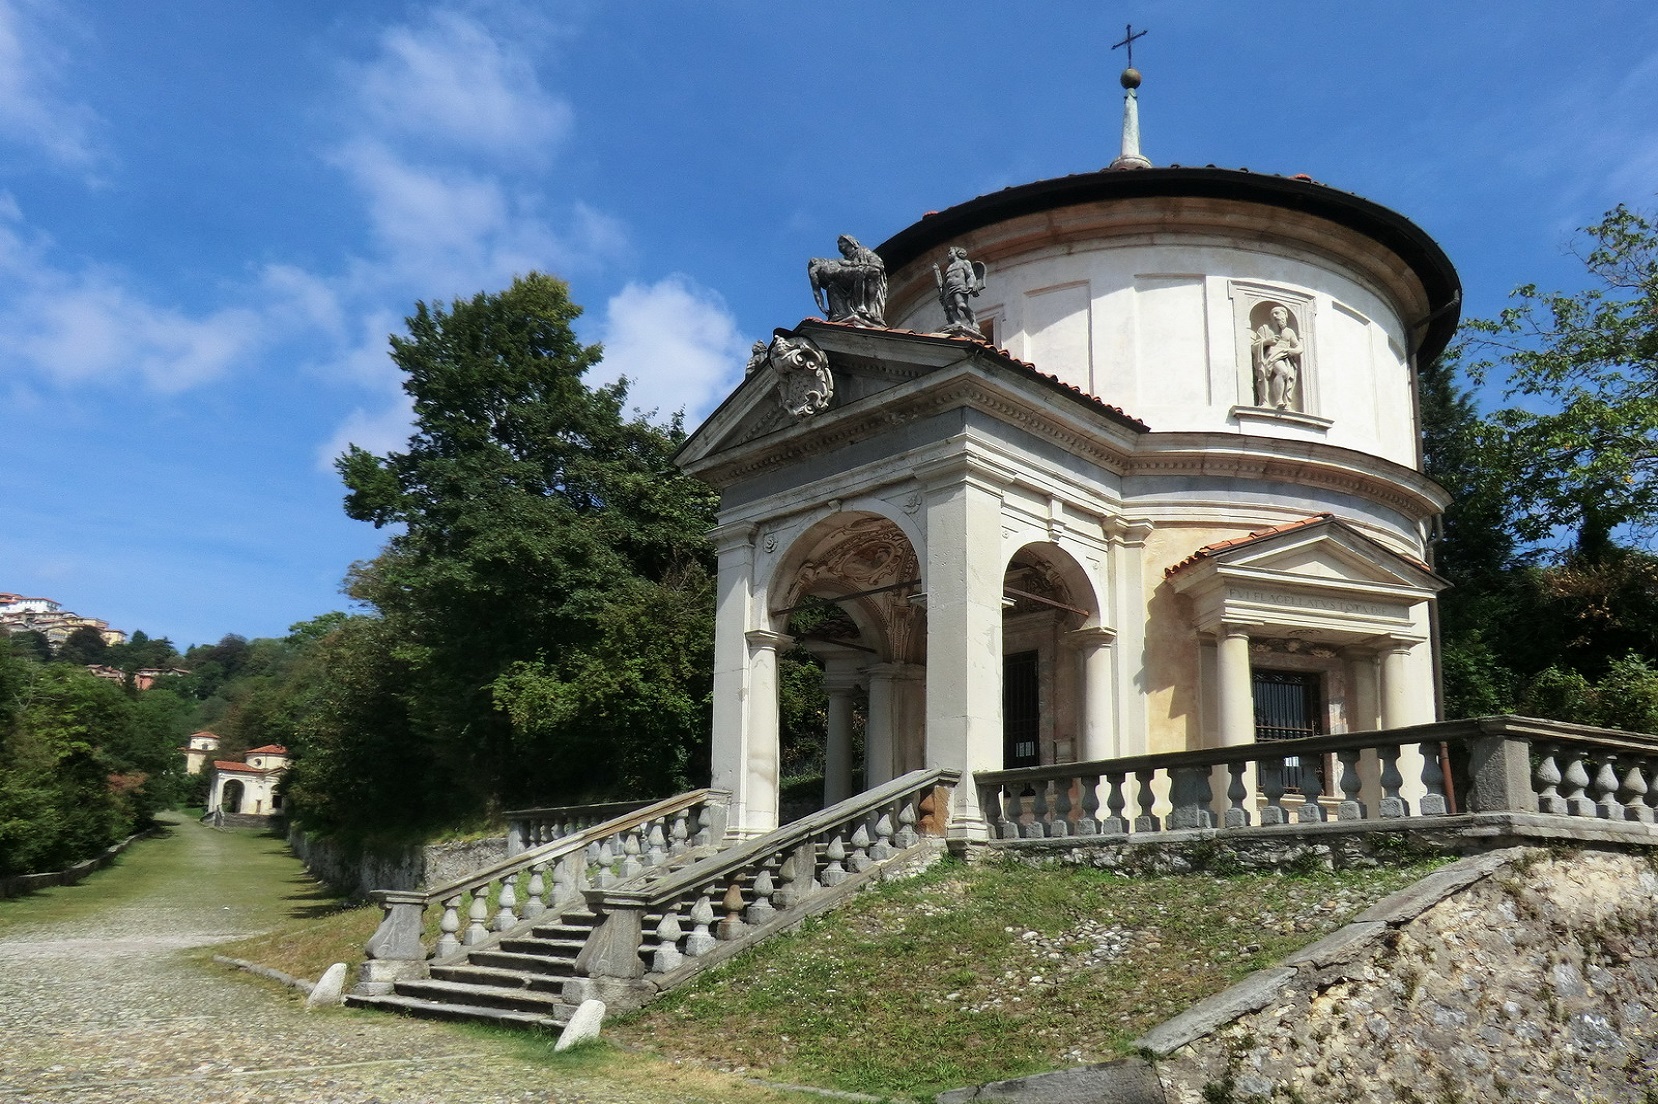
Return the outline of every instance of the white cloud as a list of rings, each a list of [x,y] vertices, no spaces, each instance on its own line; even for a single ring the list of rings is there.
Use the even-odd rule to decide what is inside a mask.
[[[542,89],[528,56],[496,38],[479,23],[453,12],[432,10],[422,25],[390,27],[381,37],[381,54],[360,73],[360,93],[368,116],[380,133],[399,134],[421,143],[441,142],[514,160],[537,161],[568,132],[573,117],[569,106]]]
[[[609,382],[625,375],[631,382],[629,397],[633,406],[665,416],[683,408],[691,426],[705,416],[740,378],[749,348],[720,296],[677,274],[650,285],[630,283],[608,301],[602,334],[605,356],[592,382]]]
[[[79,168],[89,167],[99,158],[90,135],[98,119],[89,107],[58,94],[58,73],[64,54],[54,35],[45,32],[32,18],[40,5],[16,0],[0,0],[0,136],[39,150],[58,164]]]
[[[345,453],[352,444],[380,455],[393,451],[402,451],[407,447],[413,422],[412,406],[408,396],[399,393],[390,404],[374,412],[360,408],[354,409],[344,422],[317,451],[318,467],[325,471],[332,471],[335,459]]]

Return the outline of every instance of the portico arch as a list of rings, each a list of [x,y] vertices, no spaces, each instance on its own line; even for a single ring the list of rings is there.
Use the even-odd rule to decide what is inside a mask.
[[[1099,590],[1087,569],[1071,553],[1049,539],[1022,542],[1010,555],[1003,574],[1003,765],[1007,767],[1105,757],[1114,753],[1110,653],[1113,634],[1103,623]]]

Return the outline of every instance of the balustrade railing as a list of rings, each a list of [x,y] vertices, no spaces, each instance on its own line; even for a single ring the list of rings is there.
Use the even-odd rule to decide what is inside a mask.
[[[523,851],[441,887],[423,891],[378,891],[373,895],[385,912],[381,924],[368,942],[359,992],[389,993],[392,982],[423,961],[442,962],[481,945],[520,924],[579,901],[584,890],[618,885],[667,866],[693,849],[718,843],[724,835],[726,793],[705,789],[634,807],[609,819]],[[433,904],[442,908],[435,940],[427,946],[425,914]]]
[[[504,815],[508,823],[507,840],[507,855],[511,857],[530,849],[574,835],[653,804],[647,800],[507,811]]]
[[[565,991],[567,1004],[586,998],[595,979],[625,983],[651,975],[670,975],[707,964],[779,921],[794,921],[833,899],[836,889],[874,875],[875,868],[920,846],[923,836],[943,836],[957,771],[916,771],[753,840],[729,848],[640,884],[587,890],[585,897],[599,921],[575,963],[578,976]]]
[[[1459,812],[1535,812],[1651,824],[1658,821],[1658,736],[1509,716],[1192,751],[980,773],[974,776],[984,814],[997,839],[1054,839],[1074,836],[1137,835],[1173,830],[1439,817]],[[1334,757],[1334,771],[1288,771],[1286,762],[1314,763],[1324,756]]]

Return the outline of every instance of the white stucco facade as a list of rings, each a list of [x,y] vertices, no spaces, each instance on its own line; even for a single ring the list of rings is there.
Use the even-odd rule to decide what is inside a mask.
[[[732,830],[759,833],[777,821],[777,659],[808,600],[827,601],[843,615],[830,638],[805,641],[823,659],[830,696],[830,762],[843,761],[848,695],[861,687],[867,710],[864,763],[834,767],[871,785],[922,765],[974,771],[1236,744],[1258,736],[1250,688],[1263,672],[1308,688],[1321,731],[1358,730],[1434,719],[1433,577],[1427,538],[1445,495],[1419,472],[1413,358],[1437,353],[1454,320],[1455,274],[1427,237],[1394,214],[1321,186],[1212,170],[1147,170],[1069,178],[985,197],[926,219],[880,247],[890,275],[889,331],[807,320],[784,337],[818,349],[833,378],[833,402],[806,417],[784,410],[771,368],[755,370],[682,450],[681,464],[721,489],[713,785],[733,791]],[[990,269],[978,314],[995,345],[943,335],[932,265],[955,245]],[[957,787],[953,822],[968,835],[984,831],[973,786]]]

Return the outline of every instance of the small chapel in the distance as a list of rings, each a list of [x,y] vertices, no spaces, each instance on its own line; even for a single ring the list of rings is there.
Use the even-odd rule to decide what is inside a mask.
[[[1139,152],[1137,70],[1126,70],[1122,154],[1105,169],[1004,189],[925,216],[872,249],[843,236],[838,257],[811,261],[808,276],[823,312],[758,343],[745,380],[686,442],[678,462],[721,492],[712,785],[731,792],[730,831],[753,836],[778,823],[778,654],[798,638],[822,660],[830,702],[825,802],[925,766],[984,771],[1412,725],[1438,719],[1433,532],[1448,498],[1422,471],[1416,370],[1442,353],[1458,321],[1460,281],[1440,247],[1405,216],[1315,180],[1207,167],[1154,166]],[[973,785],[956,786],[952,831],[981,839],[988,831]],[[863,757],[853,760],[853,694],[867,694]]]

